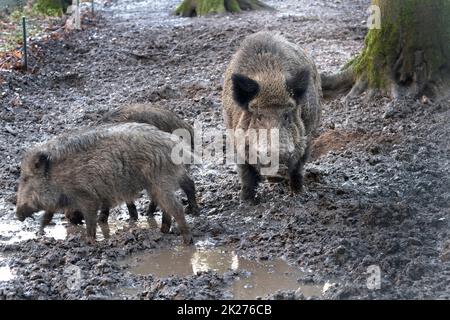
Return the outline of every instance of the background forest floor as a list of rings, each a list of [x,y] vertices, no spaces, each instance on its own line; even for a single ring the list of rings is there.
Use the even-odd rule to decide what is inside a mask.
[[[157,298],[218,299],[230,297],[229,286],[234,279],[243,275],[238,272],[221,273],[210,271],[194,275],[159,278],[149,275],[134,275],[121,261],[133,253],[175,248],[182,242],[177,234],[161,235],[159,230],[142,227],[143,217],[137,226],[120,229],[108,240],[99,241],[96,247],[86,246],[77,234],[61,239],[46,237],[25,239],[27,234],[38,229],[38,219],[19,223],[14,218],[14,198],[18,180],[21,153],[32,145],[69,129],[90,125],[106,111],[125,103],[148,102],[171,109],[192,123],[196,120],[203,124],[203,130],[224,129],[220,101],[224,69],[244,37],[260,30],[280,31],[289,39],[301,45],[314,59],[320,71],[334,72],[361,49],[366,31],[364,19],[370,1],[308,1],[302,0],[268,1],[278,12],[258,12],[190,19],[169,15],[179,1],[116,0],[83,30],[35,42],[30,62],[33,72],[25,74],[19,71],[0,71],[0,267],[7,268],[15,275],[11,280],[0,282],[0,298],[20,299],[25,298]],[[263,184],[258,191],[261,203],[254,206],[240,205],[238,176],[233,167],[207,162],[192,171],[197,185],[201,216],[187,218],[197,242],[230,248],[246,259],[261,261],[282,257],[292,266],[307,272],[298,283],[321,284],[332,279],[335,284],[316,298],[327,299],[393,299],[450,298],[449,175],[449,100],[392,102],[384,97],[365,102],[362,96],[345,104],[339,99],[324,102],[321,126],[311,161],[306,167],[307,173],[304,194],[295,197],[288,195],[286,186],[279,184]],[[72,290],[67,287],[66,270],[68,263],[80,267],[83,275],[80,288]],[[367,267],[377,265],[381,271],[381,286],[379,290],[367,289]],[[114,209],[111,218],[113,224],[127,219],[126,207]],[[302,297],[286,291],[270,294],[270,298]],[[148,201],[145,196],[137,204],[142,212]],[[61,226],[64,220],[57,216],[56,225]]]

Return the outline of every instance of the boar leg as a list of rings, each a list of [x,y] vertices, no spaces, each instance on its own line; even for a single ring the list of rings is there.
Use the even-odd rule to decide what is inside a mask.
[[[186,175],[181,179],[180,184],[181,189],[185,192],[188,202],[187,212],[186,213],[191,215],[198,216],[199,214],[199,210],[195,194],[195,184],[192,179],[191,179]]]
[[[293,193],[301,193],[303,189],[303,162],[298,160],[297,164],[292,167],[289,171],[289,178],[290,188]]]
[[[136,221],[138,220],[138,215],[136,207],[133,202],[129,202],[131,203],[126,203],[128,209],[129,215],[131,220]],[[101,210],[98,220],[99,223],[107,223],[108,221],[110,208],[108,207],[106,207]]]
[[[304,153],[302,157],[297,161],[292,163],[294,164],[289,167],[289,172],[290,188],[293,193],[298,193],[302,192],[303,188],[304,169],[304,165],[308,159],[310,150],[309,143],[308,143]]]
[[[87,240],[88,243],[93,244],[95,243],[96,234],[97,220],[97,208],[94,206],[91,207],[87,206],[80,211],[83,212],[83,213],[86,226],[86,230]]]
[[[110,231],[108,223],[109,214],[110,210],[109,207],[104,207],[100,212],[97,221],[99,225],[103,235],[105,239],[108,239],[110,236]]]
[[[91,244],[95,244],[96,234],[97,220],[92,211],[89,215],[88,213],[85,217],[86,225],[87,242]]]
[[[165,233],[169,233],[172,221],[172,217],[170,215],[163,211],[162,214],[161,232]]]
[[[260,175],[256,169],[252,166],[248,164],[242,164],[238,165],[238,169],[240,177],[241,185],[241,189],[240,196],[241,200],[248,201],[255,203],[256,189],[261,179]]]
[[[153,216],[157,209],[157,203],[153,200],[151,200],[147,211],[147,216]]]
[[[130,218],[130,220],[135,221],[139,220],[138,219],[138,213],[135,204],[132,202],[128,202],[130,203],[126,203],[128,210]]]
[[[98,218],[98,223],[107,224],[108,222],[109,215],[110,211],[110,208],[108,207],[106,207],[101,210],[99,215]]]
[[[199,215],[199,210],[195,194],[195,183],[187,176],[185,176],[180,182],[180,188],[183,190],[187,197],[188,203],[187,214],[193,215],[195,216]],[[157,203],[153,200],[151,200],[147,211],[147,216],[153,216],[157,209]],[[164,217],[164,212],[163,215]],[[167,222],[167,217],[166,220]]]
[[[40,226],[39,230],[39,234],[44,234],[44,228],[48,225],[49,225],[52,220],[53,216],[54,216],[54,212],[52,211],[45,211],[43,216],[42,217]]]
[[[101,211],[98,217],[98,222],[101,228],[103,235],[105,238],[109,238],[110,235],[108,221],[110,211],[110,207],[104,207]],[[133,203],[127,203],[127,207],[129,212],[131,222],[132,221],[137,221],[137,217],[138,215],[136,207]]]
[[[172,221],[172,217],[170,215],[163,211],[162,213],[162,217],[161,232],[165,233],[169,233]],[[152,199],[150,203],[148,208],[147,215],[148,216],[150,217],[153,216],[157,209],[157,202]]]
[[[81,225],[83,220],[83,214],[79,211],[74,211],[68,210],[66,209],[64,213],[69,222],[74,225]]]
[[[151,193],[153,200],[154,198],[161,208],[163,212],[163,221],[166,215],[166,218],[170,216],[174,217],[184,241],[185,244],[188,245],[193,243],[193,239],[188,226],[185,219],[183,207],[181,203],[177,200],[173,191],[167,190],[162,190],[160,189],[155,192]]]

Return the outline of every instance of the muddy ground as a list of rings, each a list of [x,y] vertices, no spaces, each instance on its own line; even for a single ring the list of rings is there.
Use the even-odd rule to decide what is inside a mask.
[[[278,12],[258,12],[194,19],[173,17],[169,14],[178,1],[116,0],[94,19],[84,19],[85,29],[35,43],[37,47],[30,60],[34,73],[0,71],[0,230],[0,266],[12,273],[10,281],[0,281],[0,299],[183,299],[215,299],[230,298],[229,285],[241,272],[231,270],[224,273],[209,271],[194,275],[159,277],[132,274],[121,261],[133,254],[158,250],[170,250],[182,244],[175,227],[172,234],[162,235],[157,228],[146,227],[144,216],[137,226],[125,227],[94,246],[86,246],[79,232],[63,237],[18,237],[24,234],[33,234],[38,227],[38,219],[19,223],[14,220],[14,197],[19,174],[19,165],[22,152],[33,144],[70,129],[91,124],[107,110],[129,102],[150,102],[171,109],[189,121],[199,120],[205,129],[223,129],[220,97],[223,73],[232,54],[245,36],[264,29],[279,31],[302,46],[312,55],[320,71],[335,71],[361,49],[366,31],[364,20],[369,1],[265,1],[277,8]],[[197,242],[231,248],[241,256],[258,262],[282,257],[292,266],[306,272],[298,281],[299,285],[333,283],[318,299],[450,299],[449,172],[449,99],[393,102],[381,96],[365,102],[364,97],[344,103],[342,97],[324,103],[321,126],[311,161],[306,167],[307,177],[303,195],[291,196],[283,184],[263,184],[257,193],[262,203],[254,206],[239,204],[237,173],[232,166],[205,163],[194,169],[193,176],[197,185],[201,216],[188,218]],[[381,283],[379,289],[368,289],[368,266],[380,267]],[[81,283],[74,287],[68,286],[68,268],[73,266],[81,269]],[[306,298],[301,292],[281,291],[262,298]],[[121,206],[112,213],[112,223],[120,224],[127,218],[126,209]],[[144,196],[137,206],[142,212],[148,202]],[[60,214],[55,220],[57,227],[65,223]]]

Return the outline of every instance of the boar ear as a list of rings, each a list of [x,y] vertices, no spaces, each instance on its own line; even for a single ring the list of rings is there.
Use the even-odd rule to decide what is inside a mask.
[[[48,154],[44,152],[39,152],[35,155],[34,160],[34,168],[38,170],[44,169],[46,173],[47,172],[49,171],[50,163],[50,158]]]
[[[310,74],[308,69],[304,69],[304,70],[297,71],[294,75],[287,80],[286,84],[288,89],[291,93],[295,101],[298,103],[305,93],[308,87],[309,81],[309,74]]]
[[[249,102],[257,95],[259,91],[259,87],[258,83],[254,80],[244,75],[240,74],[233,74],[232,76],[233,94],[233,98],[239,106],[247,110]]]

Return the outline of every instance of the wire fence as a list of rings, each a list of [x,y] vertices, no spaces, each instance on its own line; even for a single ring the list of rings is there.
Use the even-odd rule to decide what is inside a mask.
[[[28,39],[37,40],[46,37],[51,37],[53,32],[63,29],[81,29],[81,16],[82,14],[81,7],[83,7],[83,13],[90,13],[93,17],[95,6],[95,0],[72,0],[74,4],[66,8],[69,10],[60,16],[51,17],[42,15],[38,15],[34,12],[25,10],[14,11],[10,16],[0,17],[0,69],[16,69],[21,68],[25,70],[28,68]],[[8,0],[10,6],[27,2],[24,0]],[[62,7],[64,0],[58,0]]]

